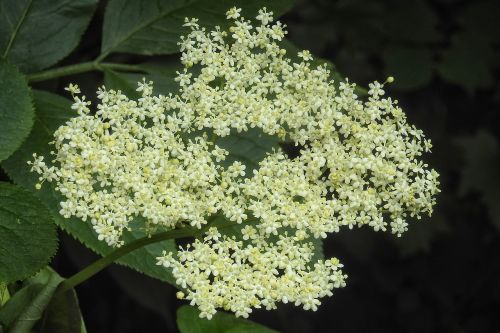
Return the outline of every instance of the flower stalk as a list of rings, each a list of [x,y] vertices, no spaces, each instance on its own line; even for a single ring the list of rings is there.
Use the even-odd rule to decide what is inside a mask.
[[[75,287],[95,275],[120,258],[133,251],[148,245],[167,240],[192,237],[197,237],[205,232],[209,228],[206,226],[200,229],[193,227],[183,227],[185,228],[171,230],[144,237],[124,245],[105,256],[97,260],[82,270],[65,280],[61,283],[57,292],[62,293]],[[224,220],[218,223],[214,222],[209,226],[215,226],[219,229],[222,229],[234,226],[237,223],[230,221]]]

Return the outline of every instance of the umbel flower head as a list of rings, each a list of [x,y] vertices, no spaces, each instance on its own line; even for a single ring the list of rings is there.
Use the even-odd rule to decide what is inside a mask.
[[[177,294],[200,308],[202,317],[211,318],[219,307],[246,318],[253,308],[274,309],[279,302],[291,302],[306,309],[316,310],[322,297],[332,295],[332,289],[344,286],[346,277],[337,258],[317,259],[314,239],[320,239],[342,228],[367,225],[378,231],[389,230],[398,236],[407,230],[407,218],[432,213],[439,184],[437,173],[420,160],[422,153],[430,151],[431,144],[417,128],[408,124],[405,115],[394,99],[384,97],[383,84],[376,82],[369,85],[368,97],[361,99],[355,94],[355,85],[348,82],[334,82],[326,65],[314,65],[309,51],[299,52],[300,62],[292,62],[280,44],[287,31],[279,22],[272,24],[272,13],[262,9],[257,17],[260,24],[255,26],[240,16],[240,9],[232,8],[226,14],[232,25],[227,32],[218,27],[210,32],[199,26],[196,19],[186,19],[185,24],[191,31],[179,41],[184,68],[177,76],[180,88],[177,94],[154,96],[151,82],[142,81],[137,89],[142,95],[136,102],[119,92],[99,88],[97,112],[92,112],[77,86],[69,86],[78,115],[54,133],[54,159],[48,166],[42,156],[34,156],[31,169],[40,175],[40,182],[55,182],[57,191],[63,195],[60,213],[66,217],[74,216],[91,222],[99,238],[112,246],[120,246],[123,231],[132,228],[132,221],[141,217],[150,233],[159,228],[181,228],[186,225],[201,228],[219,217],[239,225],[229,233],[210,225],[204,235],[176,253],[165,253],[157,259],[159,264],[171,269],[178,285],[185,291]],[[217,146],[215,139],[256,127],[265,133],[295,144],[301,154],[293,159],[279,149],[269,153],[251,173],[238,161],[225,168],[221,163],[230,152]]]

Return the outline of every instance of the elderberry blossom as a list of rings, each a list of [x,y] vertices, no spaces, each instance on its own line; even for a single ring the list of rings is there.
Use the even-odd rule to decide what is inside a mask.
[[[408,229],[407,218],[432,214],[439,185],[438,174],[421,160],[423,154],[433,147],[420,130],[409,124],[397,101],[385,96],[384,85],[378,82],[370,84],[367,98],[358,97],[353,83],[333,81],[326,65],[315,65],[309,50],[297,53],[298,62],[292,61],[280,44],[287,31],[265,8],[259,11],[257,27],[241,16],[241,9],[233,8],[226,13],[233,25],[226,31],[216,26],[212,32],[200,26],[197,19],[186,19],[184,24],[191,31],[179,41],[183,69],[177,73],[178,94],[153,96],[153,83],[142,81],[137,90],[142,96],[135,102],[118,91],[98,89],[99,105],[94,113],[76,85],[67,88],[75,100],[73,107],[79,114],[55,131],[53,159],[49,164],[42,156],[33,155],[32,170],[40,175],[39,189],[44,181],[54,182],[56,191],[62,194],[61,215],[90,221],[99,238],[112,246],[121,246],[123,231],[134,228],[138,219],[150,233],[158,228],[207,227],[193,243],[157,258],[157,263],[171,269],[181,291],[176,294],[200,308],[202,317],[211,318],[218,309],[226,309],[246,318],[254,308],[274,309],[279,302],[290,302],[307,310],[316,310],[322,297],[332,295],[333,289],[344,287],[346,276],[338,259],[317,259],[318,240],[345,228],[368,226],[377,231],[389,230],[399,236]],[[216,144],[216,139],[255,128],[295,145],[300,155],[292,159],[281,149],[268,153],[255,170],[248,170],[239,161],[224,167],[222,163],[230,153]],[[230,220],[234,225],[229,232],[212,224],[217,219]]]

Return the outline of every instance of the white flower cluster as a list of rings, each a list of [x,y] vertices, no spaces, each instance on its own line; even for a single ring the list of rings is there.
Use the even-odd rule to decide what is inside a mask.
[[[169,253],[159,258],[159,264],[173,268],[173,273],[179,286],[197,291],[189,294],[188,299],[199,307],[202,316],[211,318],[218,307],[233,312],[238,316],[247,317],[253,308],[276,309],[276,302],[291,303],[302,305],[305,310],[316,310],[320,302],[318,298],[332,295],[332,289],[345,286],[345,277],[340,270],[342,266],[336,258],[313,263],[314,247],[311,243],[301,243],[285,234],[280,236],[278,240],[271,244],[264,238],[259,236],[254,228],[245,226],[244,238],[249,240],[248,245],[234,237],[223,236],[214,228],[210,228],[203,241],[197,240],[184,251],[179,252],[177,260]]]
[[[239,237],[223,235],[215,228],[210,228],[204,237],[174,254],[166,253],[158,258],[158,264],[171,268],[178,284],[187,292],[186,298],[199,307],[203,317],[211,318],[219,307],[245,317],[255,308],[274,309],[277,302],[292,302],[314,311],[320,303],[320,298],[331,294],[333,289],[344,286],[345,276],[337,259],[313,260],[315,249],[310,237],[323,238],[345,226],[370,226],[376,231],[389,229],[397,236],[407,230],[407,217],[432,213],[439,184],[437,173],[420,160],[422,153],[430,151],[431,145],[420,130],[407,124],[405,115],[395,101],[384,97],[383,83],[373,82],[365,100],[359,99],[352,83],[334,83],[326,66],[312,66],[312,55],[307,50],[299,53],[300,62],[293,63],[279,45],[286,32],[280,23],[271,24],[272,13],[262,9],[257,17],[261,24],[256,27],[240,16],[241,9],[232,8],[226,14],[234,23],[228,30],[207,31],[199,26],[196,19],[186,19],[185,25],[192,31],[179,42],[184,70],[178,73],[179,94],[166,96],[153,96],[151,83],[139,83],[141,98],[134,102],[117,91],[98,90],[100,102],[94,115],[90,113],[88,101],[77,96],[79,89],[73,85],[68,88],[76,100],[73,106],[80,114],[55,132],[53,166],[48,166],[41,157],[35,156],[31,169],[39,174],[41,181],[56,181],[58,191],[66,198],[61,204],[61,215],[90,219],[99,237],[111,245],[121,246],[121,235],[136,217],[142,217],[150,231],[156,227],[177,228],[187,224],[200,228],[218,215],[241,225]],[[230,153],[215,144],[215,138],[259,127],[263,132],[294,143],[301,153],[293,160],[280,150],[269,153],[245,179],[245,167],[237,161],[225,169],[220,163]]]
[[[173,96],[152,96],[152,83],[142,83],[138,86],[143,95],[136,103],[119,92],[102,89],[98,90],[98,97],[101,101],[95,114],[90,114],[88,108],[89,103],[75,95],[73,107],[79,115],[60,127],[54,134],[55,157],[53,161],[58,167],[46,165],[43,156],[33,155],[32,170],[40,174],[40,181],[57,181],[56,190],[66,198],[61,204],[60,214],[65,217],[75,216],[85,221],[89,218],[100,240],[105,240],[109,245],[118,246],[122,244],[121,236],[124,229],[128,229],[132,220],[139,216],[146,220],[148,230],[152,231],[157,226],[172,228],[185,221],[199,228],[206,223],[205,217],[222,209],[229,218],[240,222],[245,217],[230,189],[236,186],[235,179],[243,173],[244,167],[238,161],[226,170],[216,163],[225,159],[227,152],[207,140],[206,136],[200,136],[190,140],[180,138],[179,120],[175,114],[167,115],[170,111],[181,106]]]

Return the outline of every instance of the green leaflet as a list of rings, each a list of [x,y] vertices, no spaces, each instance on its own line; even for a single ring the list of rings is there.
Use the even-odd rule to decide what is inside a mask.
[[[29,192],[17,186],[6,183],[0,183],[0,282],[11,282],[23,279],[35,273],[47,264],[56,251],[57,247],[56,228],[49,212],[41,202]]]
[[[71,1],[59,0],[2,0],[0,4],[0,56],[7,59],[12,63],[16,65],[24,72],[30,73],[51,66],[66,56],[78,45],[80,38],[87,26],[95,10],[98,0],[75,0]]]
[[[0,310],[0,323],[7,332],[14,333],[27,333],[31,332],[31,328],[42,318],[45,309],[51,300],[57,287],[63,280],[60,276],[48,267],[43,270],[33,277],[23,282],[22,288],[12,296],[8,302]]]
[[[55,294],[46,308],[39,332],[42,333],[59,333],[76,332],[85,333],[86,331],[85,325],[83,320],[78,301],[77,295],[74,289],[71,289],[65,292]]]
[[[28,135],[33,124],[33,118],[34,114],[32,104],[29,87],[28,87],[24,78],[15,67],[0,59],[0,153],[0,161],[2,161],[14,152]]]
[[[86,333],[84,322],[80,311],[77,297],[74,288],[63,293],[55,293],[58,286],[64,279],[49,267],[46,267],[35,276],[23,282],[22,286],[0,310],[0,326],[12,333],[29,333],[35,324],[39,323],[37,332],[42,333],[58,333],[75,332]]]
[[[228,314],[220,311],[210,320],[199,318],[199,310],[190,306],[184,305],[177,310],[177,324],[181,333],[276,333],[277,331],[268,328],[264,326],[242,318],[238,318],[231,314]]]
[[[30,135],[21,148],[1,165],[14,182],[33,191],[49,209],[57,225],[72,235],[92,250],[102,255],[106,255],[113,250],[103,242],[99,241],[89,224],[75,218],[65,219],[59,214],[59,203],[62,199],[49,183],[44,184],[41,190],[34,190],[37,182],[37,175],[29,171],[29,167],[26,162],[32,159],[33,153],[49,157],[51,148],[48,144],[52,139],[52,133],[67,120],[76,115],[70,108],[70,101],[62,97],[46,92],[34,91],[34,97],[36,113],[36,120],[35,125]],[[132,252],[121,258],[118,262],[143,273],[173,284],[174,280],[169,271],[162,267],[156,265],[156,257],[161,255],[162,250],[175,251],[175,243],[170,240],[152,244]],[[125,232],[124,237],[126,243],[145,236],[142,232]]]
[[[222,27],[227,25],[225,14],[228,9],[234,6],[241,8],[243,16],[250,19],[254,18],[260,8],[265,7],[274,12],[275,17],[279,17],[293,5],[294,0],[254,0],[250,1],[242,0],[162,0],[158,1],[140,0],[110,0],[105,11],[101,52],[101,59],[113,52],[121,52],[147,55],[170,54],[179,52],[177,44],[181,36],[188,31],[183,25],[185,17],[198,18],[201,26],[212,27],[218,25]]]
[[[120,90],[130,98],[134,98],[138,96],[137,90],[138,82],[142,81],[143,77],[147,81],[153,81],[154,85],[153,89],[153,93],[167,95],[170,93],[177,93],[179,87],[178,83],[174,80],[176,76],[176,71],[180,71],[182,67],[179,62],[162,62],[149,62],[136,65],[137,68],[145,73],[130,73],[108,70],[107,68],[104,72],[104,82],[107,89]]]

